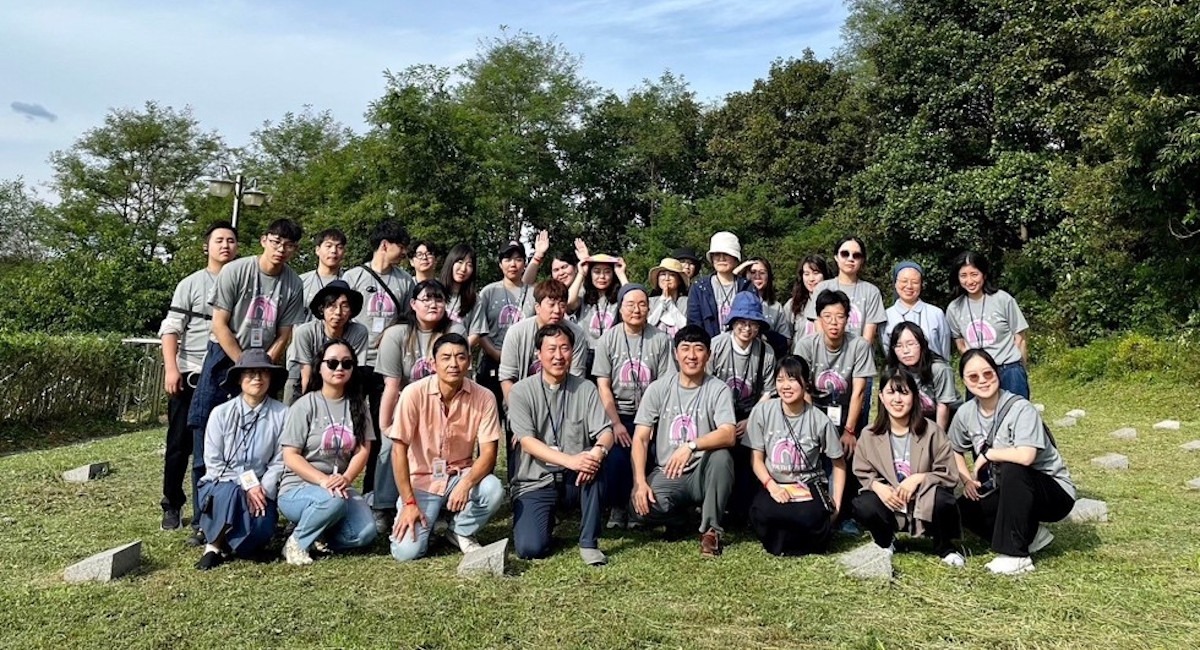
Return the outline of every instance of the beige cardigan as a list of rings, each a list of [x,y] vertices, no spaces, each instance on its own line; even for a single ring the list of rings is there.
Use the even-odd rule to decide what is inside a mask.
[[[911,469],[914,474],[925,473],[926,477],[916,492],[914,515],[916,535],[924,533],[924,522],[931,521],[936,487],[941,486],[952,489],[958,484],[958,476],[947,434],[933,421],[926,418],[926,429],[924,435],[912,437],[910,456]],[[852,469],[862,485],[860,493],[870,491],[873,482],[882,481],[895,488],[901,484],[896,474],[890,442],[886,433],[876,435],[869,427],[861,435],[856,446]],[[899,526],[903,528],[906,522],[906,513],[897,511],[896,517]]]

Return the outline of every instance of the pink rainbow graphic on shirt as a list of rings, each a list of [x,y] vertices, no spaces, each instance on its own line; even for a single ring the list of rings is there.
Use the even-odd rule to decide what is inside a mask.
[[[509,327],[521,320],[522,315],[521,310],[517,305],[507,304],[500,310],[498,317],[498,324],[502,327]]]
[[[257,296],[251,302],[248,309],[247,316],[248,320],[262,323],[266,326],[276,323],[277,311],[275,303],[267,296]]]
[[[863,320],[863,315],[861,311],[857,306],[852,304],[847,324],[847,329],[851,331],[861,331]]]
[[[725,304],[720,308],[719,313],[719,322],[722,328],[727,324],[728,318],[731,311],[731,304]]]
[[[648,386],[651,381],[651,372],[648,366],[637,359],[629,359],[622,363],[617,372],[618,381],[623,384],[632,384],[636,382],[639,386],[644,387]]]
[[[803,454],[790,439],[785,438],[777,441],[772,448],[769,459],[772,466],[778,470],[790,472],[807,470],[807,463]]]
[[[751,395],[752,387],[749,382],[742,378],[735,375],[730,377],[726,380],[726,384],[738,399],[743,399],[747,398]]]
[[[669,430],[669,437],[671,444],[678,445],[694,440],[698,437],[698,428],[694,420],[690,414],[682,413],[675,416],[672,421]]]
[[[434,370],[432,364],[428,358],[423,357],[416,360],[413,365],[410,375],[413,382],[433,374]]]
[[[679,329],[675,326],[670,325],[666,325],[661,329],[673,339],[678,330]]]
[[[903,481],[912,474],[910,463],[901,460],[894,463],[896,473],[899,480]]]
[[[980,318],[969,323],[965,332],[965,337],[969,348],[974,348],[986,347],[995,343],[997,337],[995,329],[984,320]]]
[[[816,388],[821,392],[832,395],[835,397],[845,394],[848,387],[846,381],[836,370],[830,369],[826,369],[819,374],[816,379]]]
[[[804,327],[804,335],[811,335],[816,333],[816,321],[806,321]]]
[[[527,376],[533,376],[541,373],[542,369],[542,365],[539,359],[534,359],[528,368]]]
[[[322,451],[328,453],[340,456],[347,457],[354,451],[355,443],[353,432],[351,428],[341,424],[330,424],[324,430],[322,434]]]
[[[592,315],[589,321],[589,329],[592,334],[597,336],[611,328],[613,321],[613,314],[597,309]]]
[[[461,324],[463,321],[462,316],[458,312],[457,308],[448,311],[448,316],[451,321],[457,323]]]
[[[395,305],[386,292],[378,291],[372,295],[368,305],[368,311],[373,315],[379,316],[395,312]]]
[[[923,392],[918,392],[919,395],[922,412],[928,414],[936,410],[936,406],[932,398]]]

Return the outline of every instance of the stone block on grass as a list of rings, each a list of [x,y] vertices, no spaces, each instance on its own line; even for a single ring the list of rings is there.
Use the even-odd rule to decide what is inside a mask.
[[[1044,412],[1045,408],[1044,404],[1040,403],[1034,403],[1033,405],[1036,411],[1040,413]]]
[[[110,472],[110,464],[107,462],[99,462],[78,467],[67,471],[62,474],[63,480],[68,482],[83,483],[91,481],[106,475]]]
[[[868,580],[875,579],[890,580],[893,576],[892,553],[870,542],[839,556],[839,562],[843,567],[847,575],[853,578]]]
[[[1065,417],[1054,421],[1054,426],[1062,428],[1072,427],[1076,426],[1077,422],[1076,418],[1070,417]]]
[[[1153,425],[1154,430],[1180,430],[1181,423],[1177,420],[1163,420]]]
[[[1065,415],[1072,418],[1078,419],[1082,419],[1086,417],[1086,412],[1082,409],[1075,409],[1068,411]]]
[[[1129,427],[1125,427],[1114,431],[1110,434],[1112,438],[1130,440],[1138,438],[1136,429]]]
[[[1200,440],[1193,440],[1180,446],[1180,449],[1184,451],[1191,452],[1200,451]]]
[[[1189,490],[1200,491],[1200,477],[1187,481],[1185,485],[1186,485]]]
[[[1121,470],[1128,469],[1129,465],[1129,461],[1128,457],[1121,454],[1112,453],[1091,459],[1092,464],[1096,466],[1104,469]]]
[[[141,539],[136,541],[101,552],[66,568],[64,578],[66,582],[74,584],[86,582],[108,582],[118,578],[138,568],[141,562]]]
[[[509,539],[505,538],[496,542],[487,545],[477,550],[466,553],[457,568],[457,575],[462,576],[469,576],[487,574],[498,576],[504,576],[507,547]]]
[[[1104,522],[1108,522],[1108,507],[1106,502],[1093,499],[1083,498],[1077,500],[1072,510],[1068,515],[1066,519],[1071,522],[1077,523]]]

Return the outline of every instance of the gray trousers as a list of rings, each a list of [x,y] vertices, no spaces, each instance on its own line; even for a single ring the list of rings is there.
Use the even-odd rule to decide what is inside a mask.
[[[686,517],[689,509],[697,505],[701,505],[701,519],[699,532],[704,533],[711,529],[723,534],[721,523],[734,482],[734,463],[728,450],[721,449],[705,452],[698,465],[691,471],[675,479],[668,478],[660,467],[656,467],[648,476],[647,480],[657,503],[650,503],[650,511],[640,521],[650,524],[670,523]],[[632,516],[636,516],[632,501],[628,509]]]

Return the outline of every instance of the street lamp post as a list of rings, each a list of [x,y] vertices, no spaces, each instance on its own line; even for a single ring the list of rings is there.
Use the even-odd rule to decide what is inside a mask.
[[[220,198],[232,196],[233,200],[231,223],[236,229],[238,222],[241,206],[252,207],[262,207],[268,198],[268,194],[257,189],[257,179],[246,179],[242,173],[233,174],[227,166],[222,163],[221,167],[225,176],[207,179],[209,194]]]

